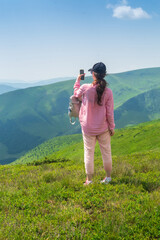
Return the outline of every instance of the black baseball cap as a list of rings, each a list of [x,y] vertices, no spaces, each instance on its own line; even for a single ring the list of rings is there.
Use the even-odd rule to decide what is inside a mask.
[[[106,73],[106,67],[104,63],[100,62],[99,62],[95,64],[94,64],[92,68],[87,71],[91,71],[92,72],[93,71],[97,73]]]

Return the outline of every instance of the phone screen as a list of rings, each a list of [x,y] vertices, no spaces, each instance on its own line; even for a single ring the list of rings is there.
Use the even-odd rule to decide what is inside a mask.
[[[84,74],[84,69],[80,69],[80,74]],[[84,80],[84,76],[83,77],[82,75],[81,80]]]

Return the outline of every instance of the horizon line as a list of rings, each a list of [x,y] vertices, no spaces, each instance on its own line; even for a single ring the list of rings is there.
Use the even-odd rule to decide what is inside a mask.
[[[61,78],[61,79],[66,78],[68,78],[68,80],[72,79],[77,77],[78,75],[76,76],[71,76],[69,77],[65,76],[67,77],[63,76],[62,78],[62,76],[47,78],[46,79],[32,80],[28,81],[20,79],[0,79],[0,83],[2,84],[2,83],[6,84],[4,83],[34,83],[44,81],[51,80],[56,79],[54,80]],[[109,75],[115,74],[119,74],[129,72],[141,70],[147,69],[160,68],[160,66],[156,67],[148,67],[138,68],[130,70],[123,71],[113,72],[108,73],[107,71],[108,76]],[[87,73],[86,76],[89,77],[90,75],[90,73]],[[8,82],[11,81],[13,82]],[[14,82],[15,81],[17,82]]]

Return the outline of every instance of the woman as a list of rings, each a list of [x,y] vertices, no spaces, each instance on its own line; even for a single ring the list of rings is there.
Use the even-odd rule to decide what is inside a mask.
[[[86,84],[80,85],[81,76],[86,74],[79,75],[74,85],[74,95],[77,97],[82,99],[82,102],[79,114],[79,119],[81,126],[84,144],[84,156],[85,168],[87,176],[86,181],[84,184],[85,185],[92,183],[92,178],[94,171],[94,152],[95,148],[96,140],[98,140],[102,156],[103,161],[103,165],[106,172],[106,177],[100,183],[108,183],[111,181],[112,161],[111,149],[110,136],[114,136],[114,130],[115,126],[114,119],[114,107],[113,94],[111,89],[107,87],[108,83],[106,82],[104,78],[106,75],[106,67],[104,63],[100,62],[95,64],[92,69],[87,70],[92,73],[93,80],[92,84]]]

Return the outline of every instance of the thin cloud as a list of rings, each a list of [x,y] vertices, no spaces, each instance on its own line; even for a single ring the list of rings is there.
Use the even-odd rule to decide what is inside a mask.
[[[122,0],[120,5],[113,5],[109,4],[108,3],[107,8],[112,8],[113,10],[113,14],[112,16],[119,19],[130,19],[134,20],[139,19],[148,19],[152,17],[145,11],[140,7],[136,8],[132,8],[132,7],[127,5],[127,1],[126,0]]]
[[[123,5],[127,5],[128,4],[127,0],[122,0],[121,3]]]

